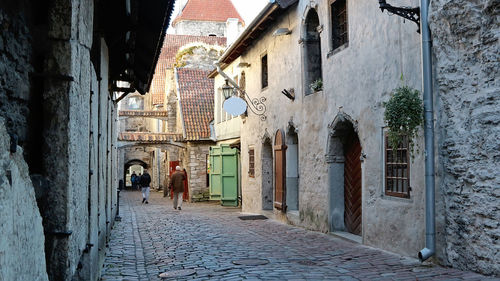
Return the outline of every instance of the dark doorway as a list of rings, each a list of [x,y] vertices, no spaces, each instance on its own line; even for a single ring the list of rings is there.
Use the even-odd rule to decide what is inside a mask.
[[[261,170],[262,172],[262,210],[273,210],[273,156],[272,145],[271,141],[268,137],[264,142],[262,146],[261,164],[262,164]]]
[[[346,231],[358,235],[362,235],[362,178],[361,159],[362,149],[355,125],[355,121],[344,113],[339,113],[331,125],[329,134],[327,160],[328,165],[329,187],[329,215],[330,231]]]

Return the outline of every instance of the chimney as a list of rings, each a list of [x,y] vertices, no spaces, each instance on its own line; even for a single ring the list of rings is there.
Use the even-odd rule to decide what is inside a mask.
[[[226,33],[225,35],[227,39],[227,46],[230,46],[238,37],[239,36],[242,29],[242,25],[237,18],[228,18],[226,22]]]

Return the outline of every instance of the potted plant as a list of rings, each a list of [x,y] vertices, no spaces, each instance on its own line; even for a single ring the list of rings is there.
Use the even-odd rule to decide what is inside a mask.
[[[312,92],[317,92],[322,90],[323,88],[323,83],[321,78],[319,78],[312,82],[309,86]]]
[[[396,150],[399,146],[403,138],[407,137],[410,153],[413,159],[414,145],[414,140],[418,133],[419,127],[423,126],[423,104],[418,90],[405,86],[394,89],[390,100],[384,103],[385,110],[384,115],[384,119],[388,126],[388,141],[393,150]]]

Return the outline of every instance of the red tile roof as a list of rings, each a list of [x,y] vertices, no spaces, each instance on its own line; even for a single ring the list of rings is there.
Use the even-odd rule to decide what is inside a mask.
[[[243,24],[245,23],[235,8],[230,0],[189,0],[188,2],[180,14],[176,17],[172,23],[173,27],[177,23],[184,20],[204,21],[221,22],[225,22],[229,18],[237,18]]]
[[[210,71],[186,68],[178,69],[178,77],[180,100],[180,104],[186,135],[186,140],[193,140],[208,139],[210,136],[210,123],[213,118],[214,102],[214,98],[213,94],[214,90],[214,80],[207,77]]]
[[[120,110],[119,112],[119,116],[125,116],[144,117],[168,117],[168,112],[166,111],[155,111],[135,110]]]
[[[170,141],[183,141],[183,137],[181,134],[167,133],[159,133],[139,132],[120,132],[119,137],[118,135],[118,140],[123,141],[137,142],[144,143],[160,143]]]
[[[165,95],[165,82],[167,69],[172,69],[175,62],[176,55],[180,48],[188,44],[198,42],[210,45],[225,47],[226,43],[226,37],[197,36],[181,35],[171,35],[167,34],[165,37],[161,53],[157,63],[154,76],[152,82],[151,88],[149,93],[152,94],[152,103],[155,105],[163,103]]]

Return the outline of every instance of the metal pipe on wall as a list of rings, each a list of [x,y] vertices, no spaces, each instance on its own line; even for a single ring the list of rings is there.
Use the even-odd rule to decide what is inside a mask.
[[[424,121],[425,125],[424,129],[425,139],[425,186],[426,208],[425,212],[426,230],[426,243],[425,248],[421,250],[418,254],[420,261],[424,261],[435,254],[435,193],[434,148],[434,123],[432,81],[432,44],[430,31],[428,21],[428,16],[429,0],[421,0],[421,17],[422,43],[422,67],[423,83]]]

